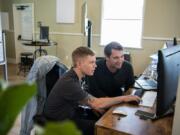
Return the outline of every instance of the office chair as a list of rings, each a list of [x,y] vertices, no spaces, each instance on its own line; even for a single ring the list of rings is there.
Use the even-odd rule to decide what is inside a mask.
[[[21,126],[20,135],[29,135],[33,127],[35,121],[36,122],[38,123],[40,120],[40,124],[43,120],[43,117],[40,117],[42,115],[46,99],[52,88],[58,79],[66,72],[68,68],[63,64],[59,62],[59,58],[58,58],[54,56],[45,55],[47,56],[43,56],[36,59],[28,75],[27,80],[28,82],[32,82],[35,81],[37,85],[37,95],[32,98],[30,102],[26,105],[21,114]]]

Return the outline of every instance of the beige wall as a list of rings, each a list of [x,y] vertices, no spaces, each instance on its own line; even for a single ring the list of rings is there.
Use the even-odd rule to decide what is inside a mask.
[[[180,17],[179,13],[180,9],[180,1],[178,0],[146,0],[145,20],[144,24],[145,22],[144,36],[151,36],[164,37],[179,36],[180,34],[180,29],[178,25],[179,25]]]
[[[13,0],[8,1],[4,0],[0,0],[4,2],[2,4],[1,8],[2,6],[2,11],[10,13],[9,14],[9,29],[11,30],[7,31],[6,32],[6,53],[8,58],[15,58],[15,48],[14,41],[14,37],[13,28],[14,30],[13,24],[13,20],[12,9],[12,5],[11,1]]]
[[[3,0],[0,0],[0,10],[1,12],[2,1]]]
[[[161,48],[166,40],[175,36],[178,37],[180,36],[180,31],[179,26],[180,22],[180,18],[178,13],[180,12],[180,0],[146,0],[145,6],[144,27],[142,45],[142,49],[137,49],[127,48],[126,50],[130,51],[132,56],[132,61],[136,75],[140,74],[146,67],[150,60],[149,55],[155,52],[160,48]],[[50,39],[59,42],[57,46],[47,48],[49,54],[55,55],[59,57],[62,61],[64,63],[69,66],[71,65],[71,58],[70,60],[72,50],[78,46],[86,45],[86,38],[82,35],[81,30],[81,7],[84,0],[76,0],[76,7],[75,24],[56,24],[56,0],[27,0],[24,2],[33,2],[35,7],[35,31],[39,33],[39,29],[37,27],[37,22],[42,20],[42,24],[50,26]],[[92,43],[92,49],[96,51],[98,56],[103,56],[103,47],[99,45],[100,43],[100,30],[101,8],[101,0],[88,0],[88,16],[91,20],[93,25],[92,28],[93,32]],[[7,54],[9,58],[15,58],[14,43],[13,45],[14,38],[13,36],[12,3],[20,3],[25,1],[23,0],[10,0],[12,1],[3,0],[3,7],[2,9],[10,12],[10,29],[12,30],[8,35],[9,40],[7,44]]]

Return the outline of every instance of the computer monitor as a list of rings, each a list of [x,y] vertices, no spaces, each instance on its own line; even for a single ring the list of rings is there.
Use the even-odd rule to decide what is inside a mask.
[[[180,72],[180,59],[179,61],[180,55],[180,46],[174,46],[169,48],[163,49],[158,51],[158,60],[157,71],[158,75],[157,82],[158,83],[157,88],[157,97],[156,116],[158,117],[165,116],[168,112],[168,111],[172,106],[173,105],[176,98],[176,95],[178,83],[178,76]]]
[[[40,26],[40,40],[45,40],[49,41],[49,26]]]
[[[81,25],[82,24],[81,28],[82,26],[81,30],[85,37],[86,36],[88,35],[88,23],[87,10],[87,1],[84,1],[83,5],[82,3],[82,18],[81,16],[82,20],[81,23],[82,21]]]

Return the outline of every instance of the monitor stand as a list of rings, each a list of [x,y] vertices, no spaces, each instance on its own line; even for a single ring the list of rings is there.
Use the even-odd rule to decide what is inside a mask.
[[[161,116],[156,116],[155,119],[152,120],[156,120],[170,115],[174,115],[175,105],[176,104],[173,104],[166,113]]]

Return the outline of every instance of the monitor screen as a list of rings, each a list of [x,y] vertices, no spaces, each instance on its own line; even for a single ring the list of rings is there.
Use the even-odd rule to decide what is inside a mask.
[[[177,87],[178,83],[178,77],[180,69],[180,59],[179,61],[180,55],[180,46],[174,46],[169,48],[163,49],[158,51],[158,63],[157,68],[158,76],[157,80],[158,84],[157,88],[157,100],[156,113],[157,117],[160,116],[166,115],[166,114],[173,104],[175,100],[176,96]]]
[[[49,26],[40,26],[40,39],[43,40],[49,40]]]

